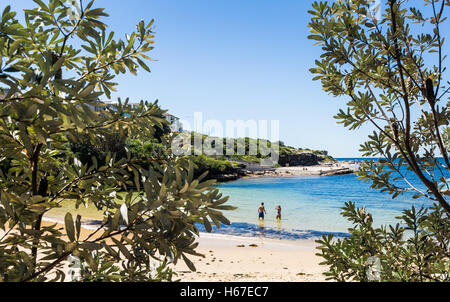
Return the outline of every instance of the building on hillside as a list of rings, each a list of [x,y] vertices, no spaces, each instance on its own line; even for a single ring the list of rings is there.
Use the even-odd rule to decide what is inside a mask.
[[[170,128],[172,131],[173,132],[182,132],[184,131],[183,126],[179,118],[171,114],[167,113],[166,113],[163,115],[167,118],[166,119],[170,124]]]
[[[183,126],[179,118],[173,115],[168,113],[164,113],[164,116],[166,119],[170,124],[170,128],[172,132],[182,132],[184,131]],[[110,109],[115,110],[115,107],[116,103],[110,102],[103,102],[102,105],[97,106],[93,109],[97,112],[99,112],[103,110]],[[139,104],[129,104],[133,107],[135,107],[139,106]]]

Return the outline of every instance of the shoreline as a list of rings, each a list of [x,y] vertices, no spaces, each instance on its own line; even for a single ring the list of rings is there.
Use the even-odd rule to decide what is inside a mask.
[[[232,222],[231,225],[225,226],[223,224],[219,230],[213,225],[212,232],[207,233],[202,224],[197,224],[201,237],[213,239],[232,239],[236,241],[260,240],[264,240],[276,242],[282,242],[295,244],[299,242],[306,241],[316,242],[315,240],[321,239],[323,235],[332,235],[336,238],[345,238],[350,234],[344,231],[323,231],[310,229],[300,230],[296,230],[285,228],[264,227],[262,231],[257,224],[245,222]],[[90,219],[82,219],[81,224],[81,228],[87,231],[96,231],[101,224],[101,222]],[[42,219],[47,223],[55,223],[64,226],[64,220],[62,217],[46,216]],[[243,229],[247,230],[249,232],[238,232]],[[255,230],[261,233],[256,234]],[[245,224],[244,228],[240,225]],[[226,229],[230,227],[230,231]]]
[[[273,169],[269,169],[261,171],[255,171],[254,173],[250,173],[250,177],[254,176],[277,177],[289,177],[306,176],[304,177],[313,176],[318,176],[322,177],[331,176],[350,174],[355,173],[356,169],[356,164],[349,162],[332,162],[334,163],[316,165],[312,166],[302,166],[282,167]]]
[[[358,170],[358,164],[353,161],[337,161],[325,164],[323,163],[318,165],[306,166],[301,166],[281,167],[277,168],[271,167],[245,168],[241,169],[239,173],[231,174],[215,175],[210,178],[215,179],[220,183],[222,183],[236,181],[240,179],[265,178],[276,177],[284,178],[297,177],[326,177],[353,174]]]

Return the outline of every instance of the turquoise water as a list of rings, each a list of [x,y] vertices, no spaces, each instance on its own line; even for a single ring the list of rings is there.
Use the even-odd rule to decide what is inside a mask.
[[[414,205],[419,207],[422,205],[429,206],[433,204],[425,198],[415,200],[411,197],[415,194],[409,193],[400,196],[394,200],[386,193],[370,189],[370,184],[362,182],[354,175],[341,175],[343,176],[323,177],[262,178],[244,179],[219,185],[219,189],[225,195],[230,196],[229,204],[239,208],[235,211],[226,211],[226,215],[232,222],[232,226],[218,231],[224,233],[253,236],[260,235],[271,237],[298,239],[318,236],[328,233],[337,233],[344,236],[351,224],[339,214],[346,201],[355,201],[358,207],[366,206],[367,210],[374,215],[374,224],[378,226],[397,223],[395,217],[400,215],[403,210]],[[265,203],[267,214],[264,224],[258,222],[257,210],[261,202]],[[282,205],[282,223],[276,223],[276,205]],[[413,183],[420,185],[418,179],[413,179]]]

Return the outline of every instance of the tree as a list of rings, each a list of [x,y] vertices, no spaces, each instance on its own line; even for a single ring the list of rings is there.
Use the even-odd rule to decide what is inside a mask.
[[[336,97],[345,97],[349,99],[346,110],[341,109],[336,118],[352,131],[370,123],[376,130],[361,147],[362,156],[377,157],[381,159],[365,162],[357,173],[361,180],[372,182],[372,188],[387,192],[394,198],[409,191],[415,192],[414,198],[424,197],[436,204],[430,208],[405,210],[396,226],[373,228],[372,217],[363,209],[356,208],[354,203],[347,203],[342,214],[355,225],[349,230],[350,237],[336,240],[331,236],[319,240],[319,255],[325,259],[323,264],[329,265],[328,278],[342,281],[370,281],[367,275],[370,259],[378,259],[381,271],[378,281],[448,281],[450,235],[448,231],[450,220],[449,188],[448,179],[450,168],[448,154],[449,108],[448,104],[449,82],[445,80],[444,38],[441,29],[446,20],[445,9],[450,4],[448,0],[425,0],[426,13],[404,1],[394,0],[386,1],[382,4],[386,8],[383,13],[368,0],[341,0],[331,4],[315,2],[311,11],[310,38],[322,47],[321,59],[316,61],[316,67],[311,69],[315,80],[320,80],[325,91]],[[415,177],[424,185],[415,185]]]
[[[24,10],[24,24],[19,22],[9,6],[4,8],[0,23],[0,99],[0,224],[0,281],[33,281],[62,280],[66,278],[64,267],[69,257],[75,256],[81,264],[81,279],[87,281],[139,281],[172,279],[172,273],[166,264],[184,260],[193,271],[195,267],[186,255],[200,256],[196,251],[195,237],[199,233],[194,223],[203,223],[209,231],[212,224],[230,223],[219,211],[233,208],[223,204],[228,200],[213,187],[214,181],[202,182],[204,175],[198,179],[193,178],[193,164],[184,158],[174,157],[170,151],[170,136],[158,137],[168,149],[165,155],[153,163],[149,169],[144,169],[129,151],[120,159],[110,152],[102,163],[92,156],[92,164],[84,164],[66,148],[68,142],[78,142],[87,138],[92,143],[116,135],[143,142],[151,140],[159,130],[167,127],[163,110],[155,103],[142,102],[136,107],[120,100],[113,110],[98,100],[106,95],[109,99],[117,84],[113,82],[116,75],[130,73],[136,75],[139,68],[150,71],[145,62],[151,60],[147,55],[154,45],[153,21],[139,21],[136,31],[122,39],[117,39],[101,20],[107,15],[103,8],[94,8],[94,2],[54,0],[34,0],[38,7]],[[64,219],[64,227],[44,222],[46,213],[60,206],[63,201],[96,208],[103,213],[103,218],[97,229],[83,236],[82,217],[67,213]],[[137,188],[137,192],[130,191],[131,186]]]
[[[350,237],[335,240],[331,235],[318,240],[319,246],[319,254],[324,260],[322,264],[328,266],[328,271],[324,273],[328,279],[341,282],[348,281],[359,281],[364,282],[373,281],[396,282],[450,282],[450,220],[448,214],[440,206],[436,205],[428,209],[422,207],[418,209],[414,207],[409,210],[404,210],[396,225],[376,228],[365,209],[356,208],[355,203],[349,202],[342,209],[342,213],[354,226],[349,229]]]
[[[316,67],[310,70],[316,75],[315,80],[320,80],[325,91],[336,97],[348,97],[347,110],[341,109],[336,118],[349,129],[354,130],[365,124],[370,124],[376,129],[368,142],[361,146],[363,156],[382,157],[378,162],[371,161],[364,164],[359,172],[361,178],[371,181],[373,188],[389,192],[394,198],[406,191],[413,191],[417,192],[416,198],[425,197],[438,203],[450,214],[450,204],[446,198],[449,187],[448,178],[450,167],[447,147],[442,133],[445,126],[448,126],[450,112],[448,104],[449,82],[444,79],[446,69],[444,64],[446,57],[443,52],[444,38],[440,32],[445,20],[445,7],[450,5],[450,0],[424,0],[429,8],[426,14],[402,1],[393,0],[385,2],[386,9],[379,19],[370,9],[373,1],[365,0],[356,1],[342,0],[331,4],[314,2],[311,12],[312,18],[309,24],[312,33],[309,38],[316,41],[322,48],[321,59],[316,61]],[[413,175],[417,176],[426,188],[425,190],[413,185],[412,179]],[[408,167],[406,172],[401,169],[402,165]],[[402,179],[404,184],[395,181]]]

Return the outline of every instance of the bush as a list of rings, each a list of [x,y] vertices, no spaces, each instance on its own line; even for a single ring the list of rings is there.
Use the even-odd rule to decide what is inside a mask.
[[[226,200],[213,185],[214,181],[193,178],[193,164],[184,158],[174,156],[170,150],[171,140],[163,134],[168,125],[163,111],[157,104],[142,101],[137,105],[118,99],[113,108],[107,107],[98,112],[92,109],[105,107],[101,99],[109,98],[117,85],[114,81],[115,75],[130,73],[136,75],[139,69],[150,70],[144,61],[149,61],[148,53],[153,49],[154,39],[153,22],[140,21],[135,31],[124,39],[116,39],[101,20],[107,15],[102,8],[93,8],[94,1],[79,9],[80,15],[71,14],[64,1],[35,1],[36,7],[22,11],[25,15],[17,19],[10,6],[6,6],[0,18],[0,56],[3,60],[0,77],[3,86],[0,91],[9,90],[0,103],[0,115],[5,117],[0,124],[0,162],[11,163],[11,168],[0,175],[0,281],[15,282],[67,281],[66,268],[70,258],[81,271],[81,281],[172,281],[172,272],[166,265],[184,261],[191,271],[196,269],[189,257],[198,256],[196,238],[199,233],[196,223],[203,223],[207,231],[212,231],[212,224],[219,228],[223,224],[231,224],[220,212],[234,209],[226,204]],[[152,138],[166,147],[168,155],[153,163],[154,169],[146,169],[141,166],[142,158],[137,158],[128,152],[126,137],[145,142]],[[102,215],[94,230],[82,229],[83,218],[73,209],[83,205],[101,210]],[[67,204],[63,227],[57,224],[45,224],[44,220],[49,212]],[[141,146],[145,152],[153,150],[153,144]],[[71,153],[66,146],[71,144],[76,154]],[[127,194],[116,194],[126,190]]]
[[[333,280],[342,282],[347,281],[423,282],[428,281],[450,281],[450,223],[449,216],[438,204],[426,210],[423,206],[418,210],[414,207],[410,210],[404,210],[402,216],[398,217],[399,223],[395,226],[374,228],[371,215],[365,212],[365,209],[356,208],[355,204],[351,202],[344,205],[342,215],[352,222],[355,226],[349,230],[350,237],[342,239],[336,239],[332,236],[323,236],[322,240],[318,240],[320,253],[317,254],[326,260],[321,264],[329,266],[329,270],[325,274],[328,280]],[[379,268],[374,270],[373,264],[379,260]]]
[[[191,158],[195,166],[194,171],[194,175],[197,177],[208,171],[208,175],[207,178],[214,178],[214,176],[225,174],[232,174],[237,173],[237,163],[230,162],[230,161],[222,159],[216,159],[203,155],[201,156],[192,156]]]

